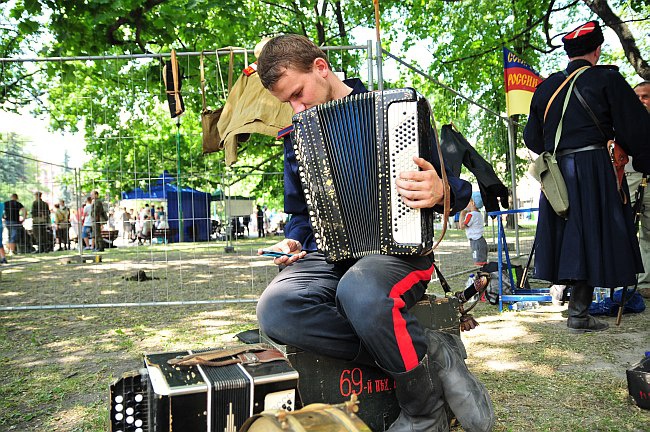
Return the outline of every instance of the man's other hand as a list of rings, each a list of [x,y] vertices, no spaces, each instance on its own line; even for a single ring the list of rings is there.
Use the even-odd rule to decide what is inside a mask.
[[[413,162],[423,170],[421,171],[405,171],[400,173],[396,181],[397,191],[401,196],[404,203],[411,208],[430,208],[443,202],[444,190],[442,180],[431,163],[422,158],[414,157]]]
[[[293,255],[291,256],[282,256],[274,258],[273,262],[277,265],[289,265],[305,256],[307,251],[302,251],[302,246],[299,241],[291,239],[285,239],[278,243],[265,249]],[[263,255],[263,250],[258,248],[258,255]]]

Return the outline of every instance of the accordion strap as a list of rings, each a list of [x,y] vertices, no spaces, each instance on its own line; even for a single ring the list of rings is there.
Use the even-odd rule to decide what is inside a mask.
[[[443,185],[443,224],[441,232],[437,240],[431,249],[429,253],[436,249],[444,237],[448,226],[448,221],[451,207],[450,202],[451,193],[446,171],[444,160],[441,148],[441,145],[437,130],[435,126],[435,120],[433,116],[433,111],[428,99],[425,98],[431,114],[432,122],[432,128],[434,133],[440,166],[441,178]]]
[[[174,366],[194,366],[198,365],[213,366],[224,366],[234,364],[254,364],[263,363],[280,360],[288,361],[280,351],[263,344],[252,344],[226,348],[224,348],[188,355],[178,358],[168,359],[167,364]]]

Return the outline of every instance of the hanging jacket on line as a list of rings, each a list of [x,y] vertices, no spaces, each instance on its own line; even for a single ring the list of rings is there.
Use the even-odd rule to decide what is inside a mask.
[[[488,212],[499,211],[499,199],[503,208],[509,208],[508,197],[508,190],[497,176],[491,164],[484,159],[465,138],[450,125],[443,125],[441,129],[440,138],[442,151],[445,162],[448,165],[454,176],[459,176],[463,164],[476,178],[485,208]]]
[[[221,144],[225,149],[225,159],[227,166],[237,161],[237,143],[246,141],[250,138],[250,134],[255,133],[276,137],[279,130],[291,124],[293,112],[289,104],[283,103],[274,97],[262,84],[258,74],[249,67],[239,78],[230,91],[217,126],[221,140]]]

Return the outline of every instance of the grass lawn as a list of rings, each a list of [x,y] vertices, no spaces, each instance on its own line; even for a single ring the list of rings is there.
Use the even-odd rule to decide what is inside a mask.
[[[141,354],[147,352],[216,347],[233,342],[234,335],[243,330],[256,328],[255,303],[223,304],[209,305],[157,306],[0,312],[0,431],[106,431],[108,427],[108,385],[123,372],[141,367]],[[481,302],[475,310],[481,326],[462,335],[469,353],[468,366],[486,385],[493,399],[497,418],[495,431],[650,431],[650,412],[641,410],[628,400],[625,369],[637,361],[650,346],[649,312],[624,316],[620,326],[615,326],[613,318],[606,318],[612,328],[604,333],[576,335],[567,333],[562,307],[547,306],[531,311],[498,313],[496,307]],[[23,293],[26,302],[35,302],[50,294],[41,289],[33,292],[34,279],[51,277],[53,290],[67,285],[67,296],[84,301],[84,290],[93,295],[97,281],[108,282],[115,291],[124,280],[116,274],[102,279],[108,268],[84,280],[78,276],[63,276],[68,268],[51,255],[51,262],[42,261],[36,273],[33,266],[4,272],[0,280],[0,298],[5,305],[8,298]],[[207,290],[219,285],[234,298],[245,297],[235,283],[245,278],[246,296],[254,297],[259,292],[250,269],[268,265],[249,254],[251,250],[275,240],[268,239],[262,242],[252,240],[235,244],[242,255],[232,259],[209,246],[200,254],[196,248],[185,253],[184,268],[191,265],[188,255],[205,271],[202,257],[218,254],[209,267],[236,267],[228,270],[214,270],[205,277],[210,283],[194,282],[185,292]],[[107,251],[103,264],[87,264],[89,270],[111,262],[136,262],[149,252],[144,249]],[[458,243],[458,253],[441,251],[442,261],[467,263],[469,251],[463,235],[452,232],[445,242]],[[170,285],[172,292],[178,277],[188,277],[175,268],[167,274],[161,272],[161,281],[129,282],[131,289],[151,290],[158,285]],[[453,287],[460,289],[468,275],[449,278]],[[247,261],[245,266],[235,266],[236,259]],[[432,282],[430,288],[440,293],[440,286]],[[154,253],[166,246],[154,245]]]

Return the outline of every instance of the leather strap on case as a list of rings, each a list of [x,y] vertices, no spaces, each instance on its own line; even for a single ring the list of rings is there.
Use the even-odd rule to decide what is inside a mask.
[[[198,365],[213,366],[224,366],[234,364],[255,364],[264,363],[281,360],[288,361],[280,351],[264,344],[252,344],[234,347],[218,349],[185,356],[179,358],[169,359],[167,363],[174,366],[194,366]]]

